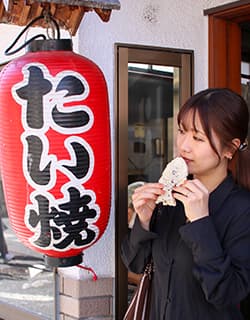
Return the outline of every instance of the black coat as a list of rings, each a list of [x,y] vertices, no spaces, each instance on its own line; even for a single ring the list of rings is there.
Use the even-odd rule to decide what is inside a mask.
[[[187,224],[183,205],[178,201],[176,207],[165,206],[159,205],[154,212],[151,222],[150,232],[145,230],[140,226],[139,220],[136,220],[134,227],[123,241],[122,248],[122,257],[125,264],[132,272],[141,273],[152,252],[155,268],[153,283],[153,292],[151,314],[151,320],[239,320],[243,319],[239,309],[239,303],[247,294],[250,290],[250,192],[239,188],[234,182],[231,176],[228,176],[215,191],[210,194],[209,201],[209,216]]]

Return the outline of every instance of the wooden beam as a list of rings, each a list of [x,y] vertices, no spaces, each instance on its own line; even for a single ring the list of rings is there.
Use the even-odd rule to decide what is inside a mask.
[[[76,34],[84,14],[89,11],[94,11],[101,18],[103,22],[108,22],[112,11],[112,9],[120,9],[120,4],[118,0],[78,0],[80,1],[72,0],[33,0],[19,1],[9,0],[5,3],[9,10],[6,10],[2,0],[0,3],[0,23],[11,24],[21,26],[25,26],[35,18],[40,16],[45,9],[49,11],[51,15],[58,23],[62,29],[67,29],[73,37]],[[40,19],[33,25],[44,28],[48,27],[45,20]]]
[[[120,8],[120,1],[118,0],[27,0],[32,3],[36,2],[40,2],[40,3],[44,2],[49,3],[53,3],[61,5],[78,6],[82,6],[92,8],[111,9],[111,10],[114,9],[119,10]]]

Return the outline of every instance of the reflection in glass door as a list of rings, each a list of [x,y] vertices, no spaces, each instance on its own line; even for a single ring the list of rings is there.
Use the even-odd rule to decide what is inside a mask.
[[[174,132],[173,125],[173,117],[178,106],[174,106],[174,92],[178,95],[178,88],[174,91],[174,77],[178,77],[178,68],[164,66],[150,65],[145,65],[132,63],[128,65],[128,184],[137,181],[157,181],[164,166],[173,156],[173,136]]]

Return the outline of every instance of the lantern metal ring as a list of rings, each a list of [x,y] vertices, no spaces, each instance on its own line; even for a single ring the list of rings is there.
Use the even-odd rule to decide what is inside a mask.
[[[52,17],[51,13],[47,10],[44,10],[42,14],[42,15],[39,16],[33,19],[21,32],[16,38],[10,46],[6,49],[4,53],[8,56],[12,55],[16,53],[27,46],[30,43],[39,38],[43,38],[43,40],[46,40],[46,36],[43,34],[39,34],[34,36],[28,40],[25,41],[22,45],[17,48],[13,50],[12,50],[24,33],[34,24],[39,20],[42,19],[46,20],[45,21],[47,25],[48,23],[47,31],[47,35],[49,39],[55,39],[55,29],[57,33],[57,38],[59,41],[60,37],[60,29],[58,24],[56,20]],[[48,31],[50,27],[52,30],[52,37],[49,36],[49,32]]]

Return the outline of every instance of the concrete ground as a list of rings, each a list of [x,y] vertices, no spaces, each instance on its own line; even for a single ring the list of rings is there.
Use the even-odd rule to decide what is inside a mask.
[[[53,270],[45,266],[42,255],[33,251],[21,244],[12,230],[9,224],[8,218],[3,218],[5,240],[6,240],[10,257],[10,260],[5,261],[0,257],[0,302],[5,302],[19,307],[41,316],[45,320],[50,320],[54,318],[54,275]]]

